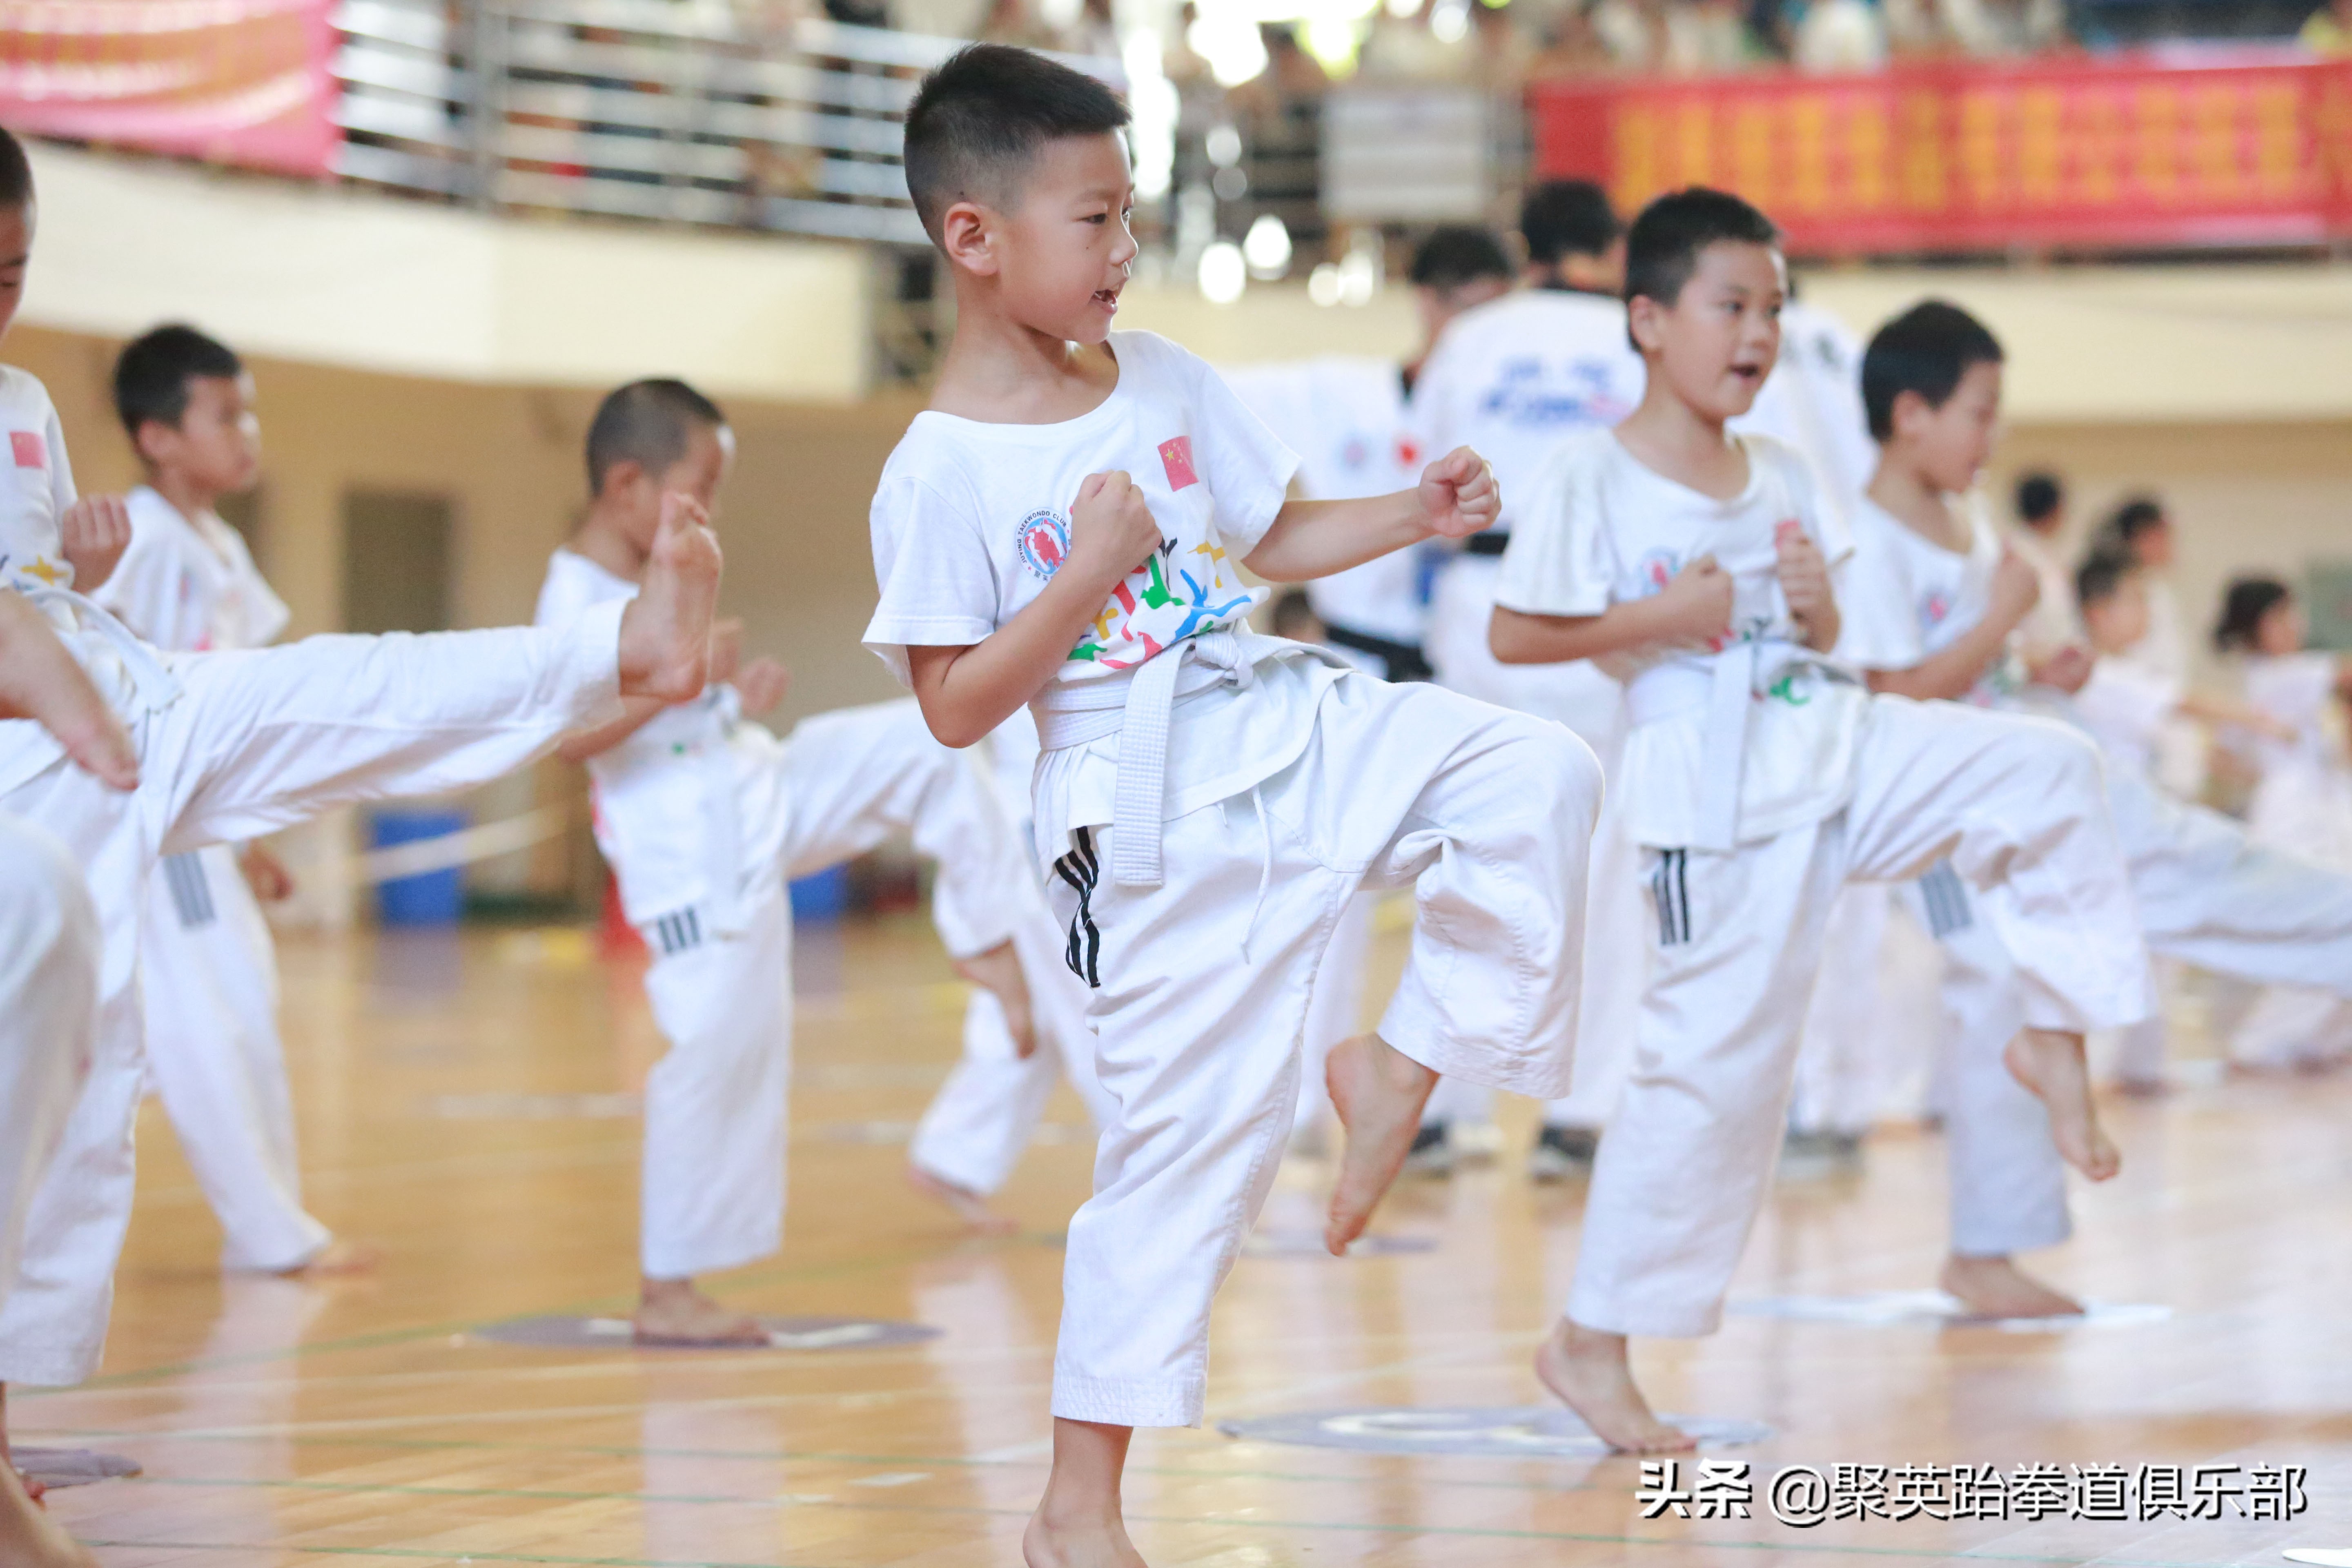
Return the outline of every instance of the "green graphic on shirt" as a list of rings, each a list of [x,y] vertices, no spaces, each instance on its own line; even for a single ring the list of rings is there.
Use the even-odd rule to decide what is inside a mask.
[[[1169,588],[1160,554],[1156,552],[1145,562],[1150,582],[1140,596],[1143,605],[1153,609],[1183,604]]]
[[[1791,706],[1804,706],[1810,704],[1811,693],[1800,694],[1796,691],[1797,671],[1791,670],[1784,674],[1769,688],[1769,696]]]

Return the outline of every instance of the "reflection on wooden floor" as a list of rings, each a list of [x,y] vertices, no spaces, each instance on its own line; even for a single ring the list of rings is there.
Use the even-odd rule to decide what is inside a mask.
[[[385,1256],[372,1277],[315,1285],[218,1277],[215,1228],[154,1108],[142,1125],[142,1177],[104,1373],[86,1389],[11,1401],[24,1441],[115,1447],[143,1462],[146,1477],[58,1494],[54,1507],[113,1564],[396,1563],[1008,1565],[1043,1478],[1062,1225],[1086,1188],[1089,1148],[1066,1093],[1004,1198],[1026,1233],[1006,1241],[971,1241],[898,1180],[904,1135],[952,1058],[961,995],[921,924],[893,921],[803,940],[790,1216],[783,1255],[718,1283],[731,1300],[764,1313],[914,1319],[946,1331],[928,1344],[839,1352],[689,1353],[539,1350],[478,1341],[469,1329],[522,1314],[623,1312],[633,1290],[635,1129],[629,1095],[656,1047],[630,976],[606,973],[578,931],[293,940],[284,952],[286,1010],[312,1207]],[[2352,1545],[2352,1081],[2231,1082],[2111,1110],[2130,1165],[2119,1183],[2077,1195],[2080,1238],[2041,1260],[2058,1281],[2108,1301],[2168,1304],[2168,1321],[2047,1335],[1734,1318],[1716,1339],[1642,1352],[1666,1408],[1769,1422],[1776,1435],[1747,1451],[1760,1479],[1787,1465],[2259,1463],[2307,1466],[2310,1511],[2296,1521],[1833,1521],[1808,1530],[1752,1519],[1643,1519],[1634,1463],[1397,1458],[1231,1440],[1214,1421],[1355,1405],[1523,1405],[1539,1397],[1525,1364],[1568,1284],[1580,1194],[1529,1184],[1516,1158],[1400,1189],[1380,1227],[1438,1239],[1436,1250],[1369,1258],[1244,1258],[1219,1302],[1209,1430],[1149,1434],[1138,1443],[1129,1508],[1154,1564],[1764,1564],[1771,1562],[2274,1563],[2281,1544]],[[1940,1141],[1902,1130],[1874,1139],[1864,1177],[1782,1188],[1753,1239],[1739,1284],[1744,1295],[1915,1289],[1932,1283],[1944,1240]],[[1265,1223],[1311,1226],[1323,1173],[1294,1162]],[[1506,1122],[1514,1152],[1531,1133],[1524,1109]]]

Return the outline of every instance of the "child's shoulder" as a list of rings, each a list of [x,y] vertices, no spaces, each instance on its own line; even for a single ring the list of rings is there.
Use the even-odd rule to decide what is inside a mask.
[[[45,416],[52,411],[52,402],[44,384],[31,373],[16,366],[0,363],[0,408],[12,415],[21,416],[35,410]]]

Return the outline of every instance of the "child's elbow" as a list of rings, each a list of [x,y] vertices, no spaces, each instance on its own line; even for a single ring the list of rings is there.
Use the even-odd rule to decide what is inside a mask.
[[[925,700],[919,703],[928,728],[939,742],[951,749],[961,750],[975,744],[989,733],[989,728],[975,725],[966,715],[954,710],[950,705]]]
[[[1538,651],[1532,646],[1523,621],[1511,612],[1497,610],[1490,620],[1488,637],[1489,651],[1500,664],[1516,665],[1541,662]]]

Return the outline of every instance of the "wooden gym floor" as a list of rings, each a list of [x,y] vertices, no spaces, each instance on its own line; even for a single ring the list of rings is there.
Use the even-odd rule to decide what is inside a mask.
[[[486,1343],[468,1331],[524,1313],[625,1313],[633,1289],[635,1129],[627,1095],[656,1048],[634,985],[571,930],[288,941],[284,1000],[311,1206],[383,1258],[372,1275],[317,1284],[219,1277],[216,1230],[155,1107],[141,1126],[142,1180],[103,1374],[81,1390],[12,1399],[20,1442],[104,1447],[136,1457],[146,1476],[56,1494],[53,1508],[111,1564],[764,1564],[812,1568],[1010,1563],[1045,1471],[1062,1224],[1086,1190],[1089,1148],[1066,1093],[1004,1197],[1024,1235],[973,1241],[900,1183],[904,1136],[953,1057],[961,995],[921,922],[894,920],[803,936],[789,1237],[782,1257],[717,1282],[729,1300],[764,1311],[919,1320],[947,1331],[916,1347],[800,1353],[567,1352]],[[1506,1114],[1511,1155],[1446,1181],[1407,1181],[1376,1228],[1436,1239],[1434,1252],[1378,1258],[1244,1258],[1218,1303],[1210,1427],[1141,1436],[1128,1493],[1139,1543],[1154,1565],[1566,1564],[2273,1563],[2283,1544],[2352,1545],[2352,1082],[2227,1082],[2110,1110],[2129,1163],[2121,1181],[2076,1196],[2080,1238],[2039,1261],[2054,1279],[2105,1301],[2169,1306],[2168,1321],[2030,1334],[1733,1318],[1713,1340],[1643,1348],[1639,1363],[1664,1408],[1769,1422],[1769,1441],[1725,1454],[1769,1473],[1794,1464],[2263,1464],[2307,1466],[2310,1511],[2295,1521],[1833,1521],[1808,1530],[1752,1519],[1643,1519],[1634,1462],[1401,1458],[1236,1441],[1216,1421],[1351,1405],[1517,1405],[1540,1397],[1526,1365],[1569,1280],[1580,1193],[1524,1179],[1528,1108]],[[1941,1142],[1901,1128],[1874,1139],[1864,1176],[1782,1185],[1748,1251],[1740,1294],[1916,1289],[1932,1284],[1943,1240]],[[1265,1224],[1312,1226],[1323,1173],[1293,1161]]]

